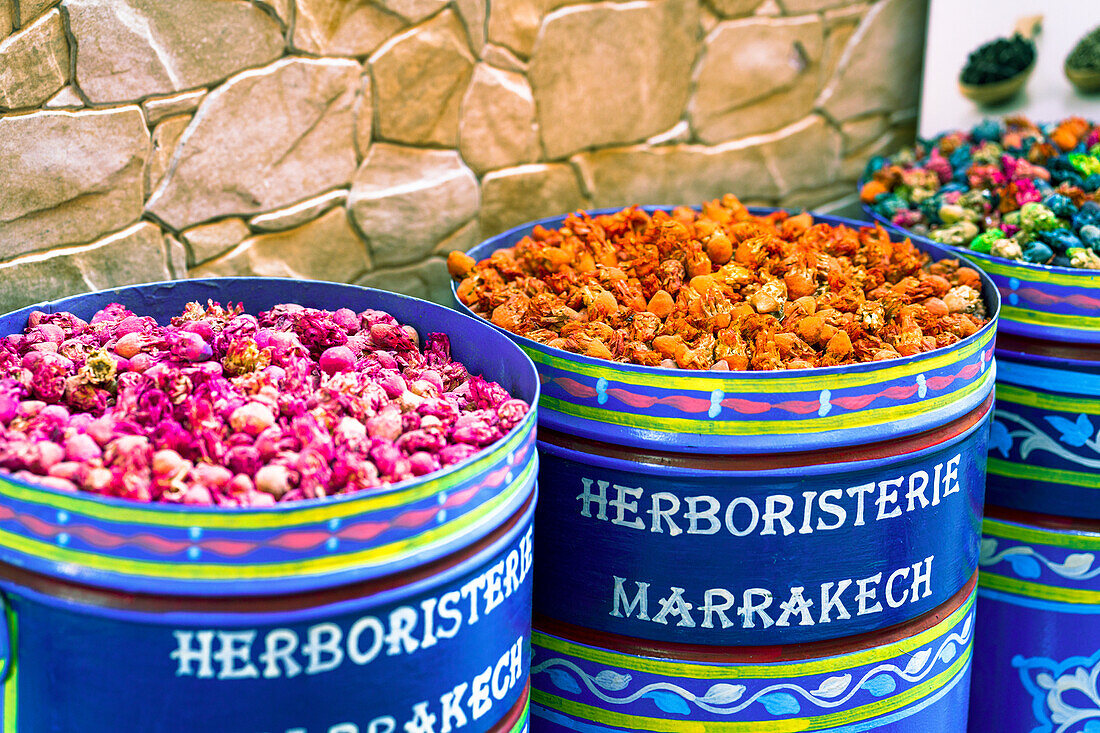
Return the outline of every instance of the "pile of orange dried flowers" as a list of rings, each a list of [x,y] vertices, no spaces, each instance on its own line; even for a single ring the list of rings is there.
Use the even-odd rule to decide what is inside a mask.
[[[448,269],[459,282],[456,293],[463,303],[501,328],[556,348],[618,362],[689,369],[742,370],[802,369],[891,359],[946,347],[978,331],[987,321],[978,272],[951,259],[935,262],[908,241],[892,242],[884,230],[815,224],[808,213],[791,216],[782,211],[755,217],[731,194],[695,210],[685,207],[650,215],[634,206],[610,215],[571,214],[559,230],[536,227],[530,236],[480,262],[458,251],[448,257]]]

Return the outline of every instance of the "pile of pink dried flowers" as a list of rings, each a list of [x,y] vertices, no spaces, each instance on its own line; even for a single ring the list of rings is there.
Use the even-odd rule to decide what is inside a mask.
[[[193,302],[166,327],[113,303],[86,321],[70,313],[33,312],[23,333],[0,338],[0,467],[21,479],[55,488],[140,501],[240,507],[267,507],[283,502],[357,492],[424,475],[469,458],[507,434],[528,413],[529,406],[451,359],[449,337],[433,332],[421,350],[417,332],[382,311],[340,309],[332,312],[283,303],[255,317],[211,302],[205,307]]]

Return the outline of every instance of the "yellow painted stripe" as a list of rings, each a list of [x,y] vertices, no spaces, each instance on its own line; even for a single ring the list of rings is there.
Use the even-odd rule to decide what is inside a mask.
[[[941,688],[969,664],[973,646],[969,643],[952,665],[942,672],[898,695],[880,700],[865,706],[807,718],[780,720],[734,721],[685,721],[639,716],[615,712],[568,700],[536,690],[532,690],[532,700],[538,704],[584,720],[631,730],[642,730],[663,733],[707,733],[713,731],[728,731],[732,733],[792,733],[800,731],[822,730],[866,720],[898,710],[931,694]]]
[[[984,258],[975,258],[980,262],[981,268],[988,273],[1006,277],[1016,277],[1022,285],[1038,283],[1046,283],[1079,288],[1100,288],[1100,274],[1089,270],[1081,270],[1079,274],[1070,274],[1047,270],[1039,270],[1027,269]]]
[[[532,642],[542,648],[602,665],[673,678],[716,680],[739,678],[783,678],[805,676],[831,671],[840,671],[838,665],[844,664],[849,669],[894,658],[911,651],[946,633],[968,613],[973,605],[976,594],[972,592],[964,604],[939,623],[917,635],[885,646],[876,647],[837,658],[775,664],[726,666],[699,664],[633,656],[585,646],[536,631],[532,634]]]
[[[342,500],[307,509],[293,509],[289,511],[259,511],[235,510],[223,513],[168,511],[155,505],[140,505],[135,502],[134,507],[119,507],[105,504],[91,497],[25,487],[0,479],[0,495],[107,521],[127,524],[228,529],[265,529],[323,522],[410,503],[450,488],[485,470],[487,461],[479,461],[451,475],[406,489],[369,494],[350,500]],[[504,445],[493,449],[494,456],[514,450],[530,433],[523,430]]]
[[[17,654],[18,622],[17,616],[12,611],[10,623],[10,638],[9,661],[10,665],[4,687],[4,722],[4,733],[15,733],[17,724],[18,682],[18,673],[19,667]],[[7,624],[7,618],[3,621]]]
[[[758,435],[766,432],[789,433],[814,433],[846,428],[862,427],[898,421],[944,407],[988,386],[993,377],[993,369],[987,369],[979,379],[954,392],[904,405],[895,405],[809,419],[777,420],[756,420],[753,415],[745,415],[733,420],[712,420],[705,417],[693,418],[672,418],[622,412],[568,402],[551,397],[544,392],[540,399],[540,407],[553,410],[592,421],[634,428],[676,433],[696,433],[700,422],[706,422],[708,433],[716,435]]]
[[[824,388],[835,390],[886,382],[934,370],[955,363],[962,363],[971,356],[987,347],[993,336],[993,329],[987,324],[985,333],[975,341],[957,350],[951,350],[929,359],[907,364],[859,373],[842,373],[826,376],[808,374],[804,376],[728,379],[692,377],[657,369],[652,372],[635,372],[618,369],[616,363],[607,361],[592,365],[557,356],[528,347],[522,348],[535,362],[570,372],[624,384],[659,387],[667,389],[708,392],[719,389],[728,394],[743,393],[781,394],[790,392],[817,391]]]
[[[1065,547],[1069,549],[1100,550],[1100,533],[1077,532],[1066,530],[1047,530],[1023,526],[986,517],[983,521],[982,530],[983,534],[995,538],[1001,538],[1014,540],[1025,543]]]
[[[455,520],[426,531],[417,536],[345,555],[325,556],[310,560],[263,564],[155,562],[105,556],[58,546],[51,543],[34,540],[0,530],[0,545],[57,563],[70,563],[104,571],[130,575],[192,580],[223,580],[228,577],[243,579],[265,579],[314,575],[357,567],[374,566],[430,548],[432,544],[472,527],[507,503],[526,483],[534,478],[534,464],[528,464],[523,473],[501,494],[475,510]]]
[[[1076,395],[1055,395],[1044,392],[1038,392],[1012,385],[999,383],[996,386],[996,397],[999,402],[1024,405],[1036,408],[1042,408],[1068,412],[1100,415],[1100,399]]]
[[[1035,480],[1054,483],[1068,484],[1083,488],[1100,489],[1100,473],[1090,473],[1022,464],[1001,459],[989,458],[987,468],[989,474],[1009,478]]]
[[[1098,317],[1083,316],[1078,314],[1058,314],[1017,307],[1006,305],[1002,305],[1000,317],[1004,320],[1041,325],[1051,325],[1078,331],[1100,331],[1100,311],[1096,311]]]
[[[1025,581],[988,572],[983,570],[979,575],[979,586],[985,588],[1043,600],[1054,601],[1078,605],[1095,605],[1100,604],[1100,591],[1064,588]]]

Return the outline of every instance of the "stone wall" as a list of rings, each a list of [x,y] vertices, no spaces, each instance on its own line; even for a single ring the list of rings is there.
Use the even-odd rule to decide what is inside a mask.
[[[583,207],[700,201],[731,190],[750,202],[834,209],[851,203],[854,181],[867,156],[911,141],[915,125],[926,0],[642,0],[577,4],[570,0],[0,0],[0,310],[92,289],[184,276],[255,274],[354,282],[447,301],[444,255],[522,222]]]

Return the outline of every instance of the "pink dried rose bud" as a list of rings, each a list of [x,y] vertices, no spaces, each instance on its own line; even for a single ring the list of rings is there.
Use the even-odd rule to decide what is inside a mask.
[[[451,360],[447,336],[428,333],[423,354],[418,331],[379,311],[324,311],[291,304],[279,305],[257,317],[211,302],[190,304],[166,327],[114,303],[86,322],[68,313],[32,313],[26,331],[0,340],[0,437],[0,466],[29,480],[134,500],[237,507],[267,507],[283,502],[349,493],[425,475],[472,456],[524,418],[528,407],[497,385],[470,376],[462,365]]]

